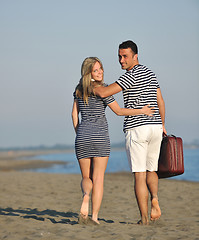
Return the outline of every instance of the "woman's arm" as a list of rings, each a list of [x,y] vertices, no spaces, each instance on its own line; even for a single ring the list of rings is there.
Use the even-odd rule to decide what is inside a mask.
[[[124,108],[120,108],[119,104],[115,101],[113,102],[108,105],[115,114],[119,116],[124,116],[137,115],[144,114],[150,116],[152,116],[154,112],[155,112],[154,107],[149,107],[149,105],[145,105],[142,109],[132,109]]]
[[[77,133],[77,131],[79,124],[79,108],[78,101],[76,100],[74,100],[72,111],[72,119],[75,132]]]

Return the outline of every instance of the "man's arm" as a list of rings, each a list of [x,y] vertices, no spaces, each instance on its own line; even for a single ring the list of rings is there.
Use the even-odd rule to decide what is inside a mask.
[[[145,105],[143,108],[139,109],[122,108],[121,108],[117,102],[118,101],[115,101],[107,105],[109,106],[109,107],[116,115],[121,116],[128,116],[139,115],[144,114],[149,116],[153,116],[154,112],[155,112],[154,107],[150,107],[149,105]]]
[[[158,88],[157,91],[157,101],[159,109],[159,112],[162,120],[163,130],[164,133],[167,134],[165,127],[165,105],[161,92],[160,88]]]
[[[109,85],[110,86],[104,87],[102,86],[94,88],[94,93],[102,98],[104,98],[115,94],[123,90],[122,89],[117,83],[113,83]]]

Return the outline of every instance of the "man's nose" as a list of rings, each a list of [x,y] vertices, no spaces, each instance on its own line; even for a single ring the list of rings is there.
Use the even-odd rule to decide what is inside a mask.
[[[120,57],[120,62],[123,63],[124,61],[124,57]]]

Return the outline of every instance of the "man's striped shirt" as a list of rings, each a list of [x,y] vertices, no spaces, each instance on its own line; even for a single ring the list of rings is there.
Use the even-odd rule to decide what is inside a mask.
[[[139,64],[135,66],[120,77],[116,82],[123,90],[124,107],[127,108],[139,109],[148,104],[152,107],[155,107],[155,113],[152,118],[146,115],[126,116],[124,120],[124,124],[123,128],[124,132],[135,127],[150,124],[162,124],[162,123],[157,102],[157,88],[160,88],[155,74],[145,66]]]

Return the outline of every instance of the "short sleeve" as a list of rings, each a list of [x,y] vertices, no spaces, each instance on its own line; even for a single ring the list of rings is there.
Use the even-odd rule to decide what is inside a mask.
[[[109,96],[105,98],[103,98],[103,100],[105,103],[107,105],[115,101],[115,98],[113,96]]]
[[[156,88],[160,88],[160,86],[157,79],[156,75],[154,74],[156,82],[155,83]]]
[[[107,105],[115,101],[115,98],[113,96],[109,96],[105,98],[103,98],[104,103]],[[103,86],[106,86],[104,87],[108,86],[108,85],[104,83]]]
[[[124,90],[131,88],[135,83],[133,74],[131,72],[127,72],[121,76],[120,77],[116,82],[120,87]]]
[[[77,99],[76,92],[77,91],[74,91],[73,96],[75,100]]]

